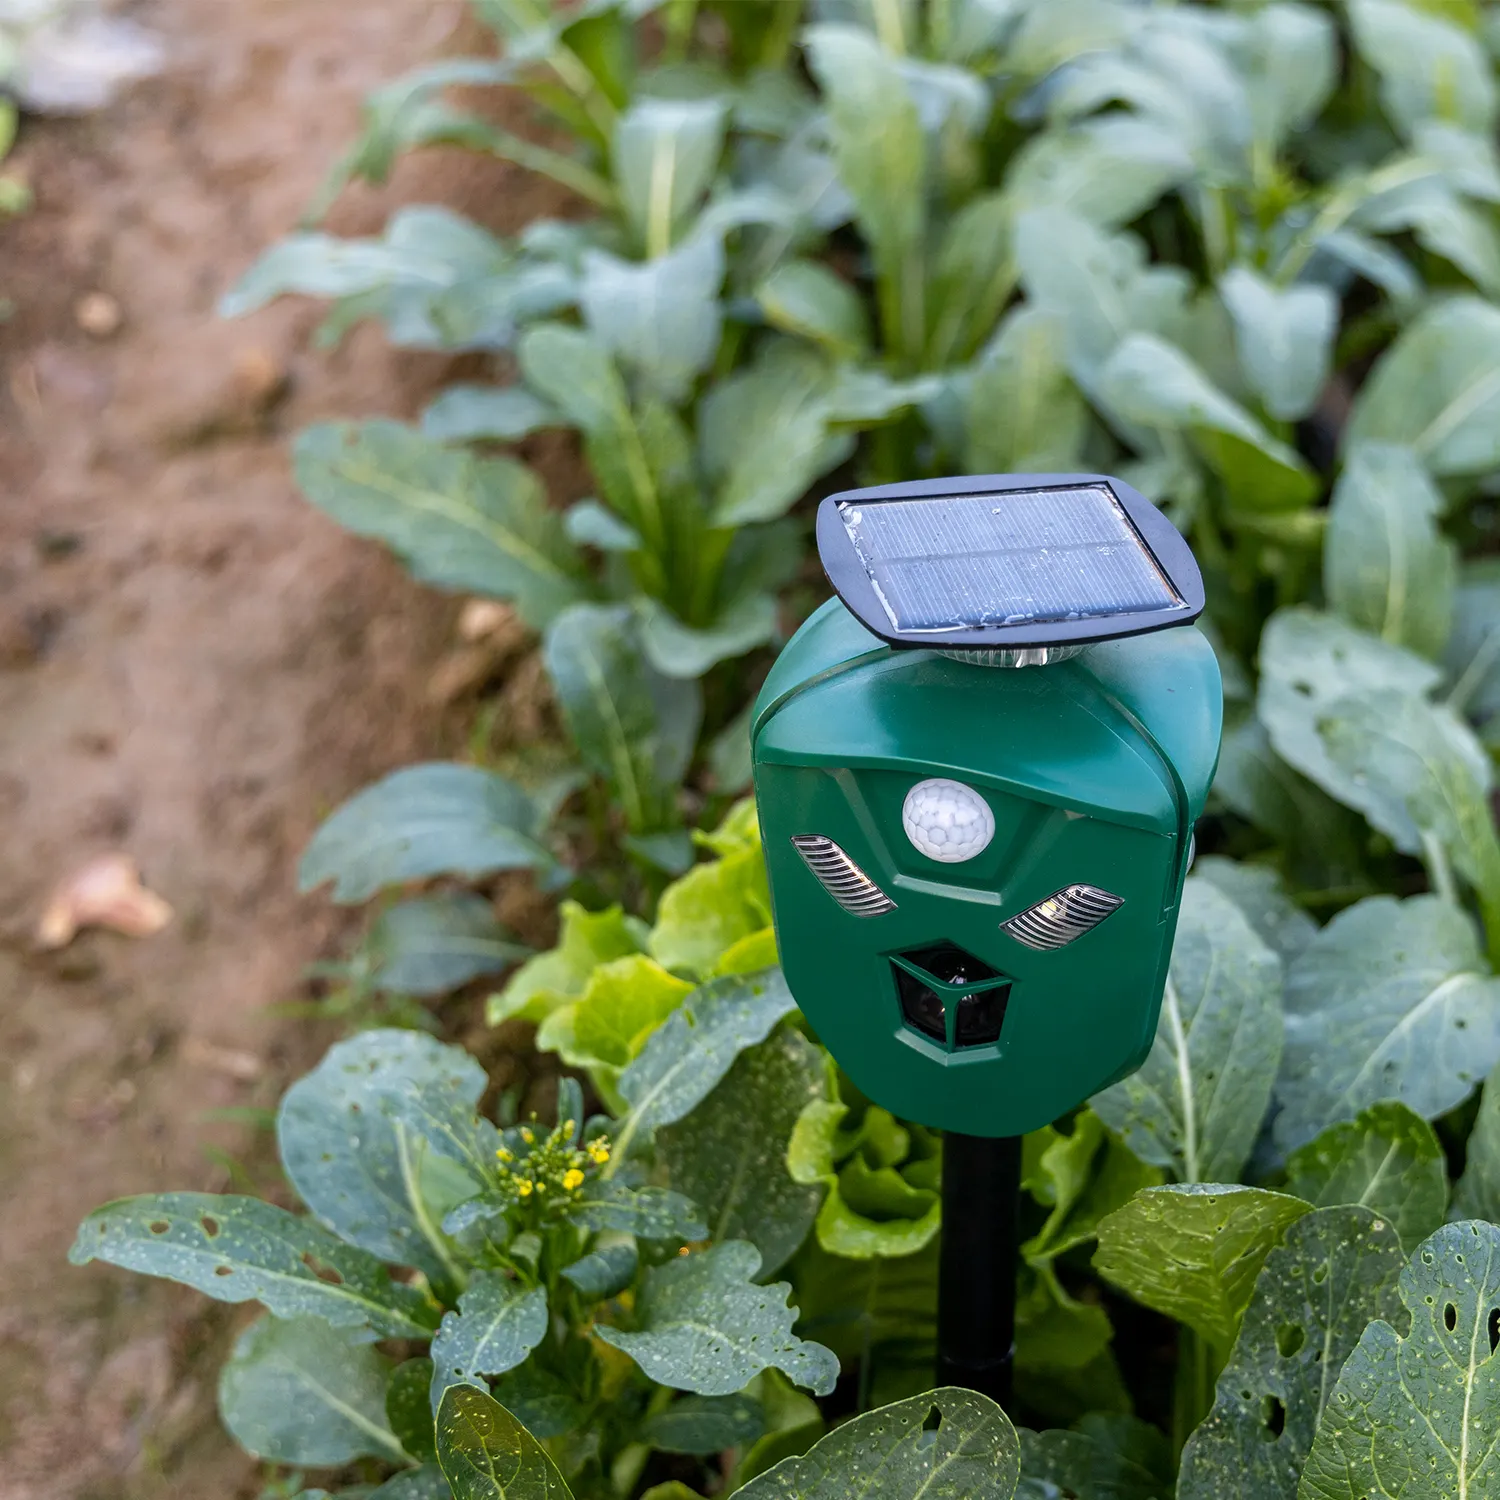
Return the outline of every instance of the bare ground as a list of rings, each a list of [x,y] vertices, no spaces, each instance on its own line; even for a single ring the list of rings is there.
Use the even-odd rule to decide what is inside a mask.
[[[16,158],[38,194],[34,212],[0,228],[0,291],[16,308],[0,331],[0,1059],[0,1496],[5,1500],[254,1495],[259,1476],[217,1428],[211,1386],[235,1315],[177,1288],[64,1260],[77,1220],[105,1199],[144,1190],[236,1188],[235,1171],[205,1143],[268,1172],[264,1138],[215,1111],[268,1107],[328,1037],[274,1016],[339,923],[325,904],[295,896],[294,860],[321,815],[365,781],[442,746],[424,695],[451,632],[452,606],[420,591],[381,553],[342,534],[298,497],[288,474],[287,435],[320,415],[409,414],[445,367],[433,357],[392,356],[370,329],[329,357],[307,352],[317,309],[281,304],[239,324],[216,319],[217,297],[262,248],[290,228],[353,130],[365,91],[443,46],[462,11],[431,0],[151,0],[131,12],[169,39],[170,70],[89,121],[33,124]],[[33,933],[49,889],[90,855],[127,850],[177,914],[164,933],[141,940],[90,931],[57,955],[38,951]],[[385,194],[357,193],[340,210],[341,228],[373,229],[396,198],[443,198],[514,224],[539,207],[532,190],[501,175],[443,177],[443,163],[410,169]],[[79,326],[78,300],[99,291],[115,301],[123,321],[111,336],[92,336]]]

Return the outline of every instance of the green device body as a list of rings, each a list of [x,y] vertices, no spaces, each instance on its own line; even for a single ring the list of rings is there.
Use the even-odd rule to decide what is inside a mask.
[[[812,615],[777,659],[754,708],[752,731],[755,786],[782,964],[792,994],[822,1041],[864,1094],[900,1116],[977,1137],[1015,1136],[1039,1128],[1140,1065],[1153,1043],[1192,840],[1218,761],[1223,700],[1216,656],[1192,625],[1105,641],[1052,665],[1008,669],[955,659],[934,649],[892,649],[834,599]],[[979,854],[954,862],[925,854],[904,821],[915,786],[959,782],[972,818],[988,809],[993,831]]]

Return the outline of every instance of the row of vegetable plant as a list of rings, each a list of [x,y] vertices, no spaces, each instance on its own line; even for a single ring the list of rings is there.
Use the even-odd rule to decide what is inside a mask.
[[[416,1496],[845,1496],[878,1471],[881,1495],[1279,1497],[1483,1494],[1498,1481],[1492,1410],[1500,1354],[1500,856],[1491,804],[1500,643],[1494,488],[1500,457],[1500,247],[1494,15],[1468,0],[1153,5],[1145,0],[670,0],[475,0],[502,56],[437,63],[381,91],[339,176],[384,177],[400,151],[439,143],[483,150],[557,180],[589,209],[503,239],[436,208],[405,209],[375,241],[302,232],[268,253],[229,297],[234,312],[290,290],[333,298],[329,335],[376,316],[398,343],[486,354],[494,382],[444,391],[420,423],[314,427],[296,445],[308,497],[443,588],[509,601],[536,631],[580,774],[524,787],[481,764],[404,769],[335,811],[305,855],[303,884],[380,907],[360,961],[373,988],[431,996],[512,968],[518,950],[479,891],[518,869],[561,897],[559,945],[517,966],[488,1004],[491,1022],[523,1019],[574,1074],[547,1122],[479,1114],[485,1074],[462,1050],[416,1032],[372,1029],[341,1043],[284,1101],[277,1128],[285,1173],[307,1211],[178,1193],[106,1206],[82,1226],[74,1258],[107,1260],[266,1307],[225,1368],[220,1407],[249,1451],[297,1470],[347,1467],[339,1492]],[[809,495],[836,470],[870,481],[955,470],[1117,471],[1167,506],[1204,563],[1231,720],[1185,898],[1157,1044],[1143,1069],[1027,1141],[1017,1415],[931,1383],[941,1139],[861,1099],[802,1024],[779,973],[753,805],[724,805],[747,782],[746,694],[788,621],[776,598],[801,567]],[[600,496],[558,512],[534,469],[494,451],[549,425],[577,432]],[[451,101],[454,84],[518,91],[549,119],[544,146]],[[577,808],[606,809],[637,879],[580,858]]]

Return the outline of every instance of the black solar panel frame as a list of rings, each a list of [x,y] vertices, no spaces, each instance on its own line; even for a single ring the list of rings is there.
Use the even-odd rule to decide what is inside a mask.
[[[817,544],[826,575],[841,600],[871,633],[895,647],[911,649],[997,650],[1087,644],[1186,625],[1201,616],[1205,601],[1201,572],[1186,542],[1160,510],[1130,485],[1108,474],[1069,474],[991,475],[933,479],[840,492],[822,500],[817,516]],[[1167,608],[1063,620],[979,626],[947,630],[902,631],[894,626],[843,520],[843,508],[897,500],[939,500],[963,496],[1087,488],[1105,486],[1127,516],[1141,544],[1165,576],[1181,603]]]

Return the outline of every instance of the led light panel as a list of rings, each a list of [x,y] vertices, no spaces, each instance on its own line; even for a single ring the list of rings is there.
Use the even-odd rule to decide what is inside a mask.
[[[1202,580],[1185,544],[1162,513],[1127,485],[1103,475],[1040,475],[925,481],[840,494],[823,501],[818,530],[820,554],[836,591],[867,628],[896,646],[1007,650],[1090,642],[1188,623],[1202,611]]]
[[[1172,609],[1182,603],[1111,492],[1102,485],[1082,488],[852,504],[842,507],[842,521],[894,628],[904,633],[1029,624]]]

